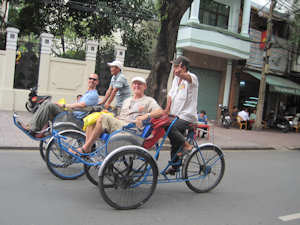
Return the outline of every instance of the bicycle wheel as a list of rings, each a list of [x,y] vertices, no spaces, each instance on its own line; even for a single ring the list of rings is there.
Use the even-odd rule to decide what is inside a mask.
[[[45,141],[40,141],[39,148],[40,154],[43,160],[45,161],[46,148],[47,142]]]
[[[156,187],[158,174],[158,170],[155,162],[149,153],[136,146],[123,146],[108,156],[105,160],[101,168],[99,180],[99,188],[104,200],[112,207],[116,209],[134,209],[139,207],[145,203],[152,195]]]
[[[100,139],[98,139],[95,143],[93,147],[95,148],[97,152],[95,156],[90,159],[92,163],[97,163],[99,164],[95,166],[91,166],[84,164],[84,170],[87,177],[90,182],[95,185],[98,186],[98,182],[99,178],[98,173],[102,163],[105,157],[106,156],[104,151],[105,149],[105,142],[104,142]]]
[[[47,143],[48,140],[44,140],[46,141],[40,141],[39,148],[40,154],[43,160],[45,161],[46,149],[47,145],[48,141]],[[54,128],[56,130],[61,131],[70,129],[71,130],[79,130],[75,127],[77,126],[73,126],[66,124],[67,125],[63,124],[59,124],[61,125],[54,125],[53,129]]]
[[[64,180],[71,180],[76,179],[84,174],[84,169],[82,163],[79,163],[76,158],[73,157],[69,154],[60,148],[55,139],[49,141],[46,152],[46,158],[47,166],[51,173],[57,177]],[[79,148],[83,145],[85,141],[85,137],[84,133],[79,131],[73,130],[60,131],[60,134],[66,137],[66,139],[63,139],[62,142],[75,148]]]
[[[217,186],[221,180],[224,174],[225,168],[225,163],[224,156],[221,150],[217,146],[211,145],[205,145],[201,146],[188,157],[184,163],[183,168],[183,178],[188,179],[186,182],[187,186],[193,191],[198,193],[202,193],[207,192],[211,190]]]
[[[108,153],[113,151],[119,148],[120,147],[130,145],[142,145],[132,136],[126,136],[123,134],[117,134],[110,139],[108,144],[107,145],[107,149]],[[103,148],[102,153],[92,158],[100,163],[96,166],[92,166],[84,165],[85,171],[85,173],[89,181],[93,184],[97,186],[98,186],[99,177],[98,174],[99,168],[101,167],[101,163],[104,159],[105,155],[105,149]],[[101,147],[101,145],[104,145],[105,143],[99,139],[99,140],[96,141],[96,147],[97,149]]]

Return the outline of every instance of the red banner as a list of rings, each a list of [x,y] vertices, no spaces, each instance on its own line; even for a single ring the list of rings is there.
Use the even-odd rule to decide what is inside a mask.
[[[264,49],[265,48],[265,44],[267,39],[267,31],[263,31],[261,34],[261,36],[260,49]]]

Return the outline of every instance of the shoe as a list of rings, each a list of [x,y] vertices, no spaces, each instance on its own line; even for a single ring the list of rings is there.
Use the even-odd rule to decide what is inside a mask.
[[[177,174],[175,173],[179,171],[179,168],[169,167],[171,168],[167,169],[168,170],[164,173],[166,174],[173,175]]]
[[[183,149],[179,152],[177,154],[178,157],[183,157],[181,156],[187,155],[193,151],[193,147],[192,149]]]
[[[24,124],[19,121],[17,122],[19,126],[20,125],[24,131],[25,131],[30,135],[35,138],[43,138],[47,136],[46,133],[47,135],[47,131],[40,131],[38,132],[31,130],[29,125]]]

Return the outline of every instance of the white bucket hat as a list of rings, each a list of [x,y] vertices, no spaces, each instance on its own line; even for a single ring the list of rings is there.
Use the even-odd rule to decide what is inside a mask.
[[[122,63],[119,61],[116,60],[114,61],[106,64],[111,67],[114,66],[119,67],[117,68],[122,69]]]

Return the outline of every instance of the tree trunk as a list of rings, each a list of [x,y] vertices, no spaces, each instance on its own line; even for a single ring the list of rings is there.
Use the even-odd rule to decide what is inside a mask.
[[[147,79],[148,88],[146,94],[153,97],[157,100],[160,105],[164,104],[166,100],[167,86],[169,75],[171,69],[171,65],[170,61],[174,59],[173,58],[175,51],[178,32],[180,21],[182,17],[186,10],[190,7],[193,0],[160,0],[160,6],[159,10],[160,14],[160,31],[158,36],[158,40],[155,52],[155,56],[151,71]]]

